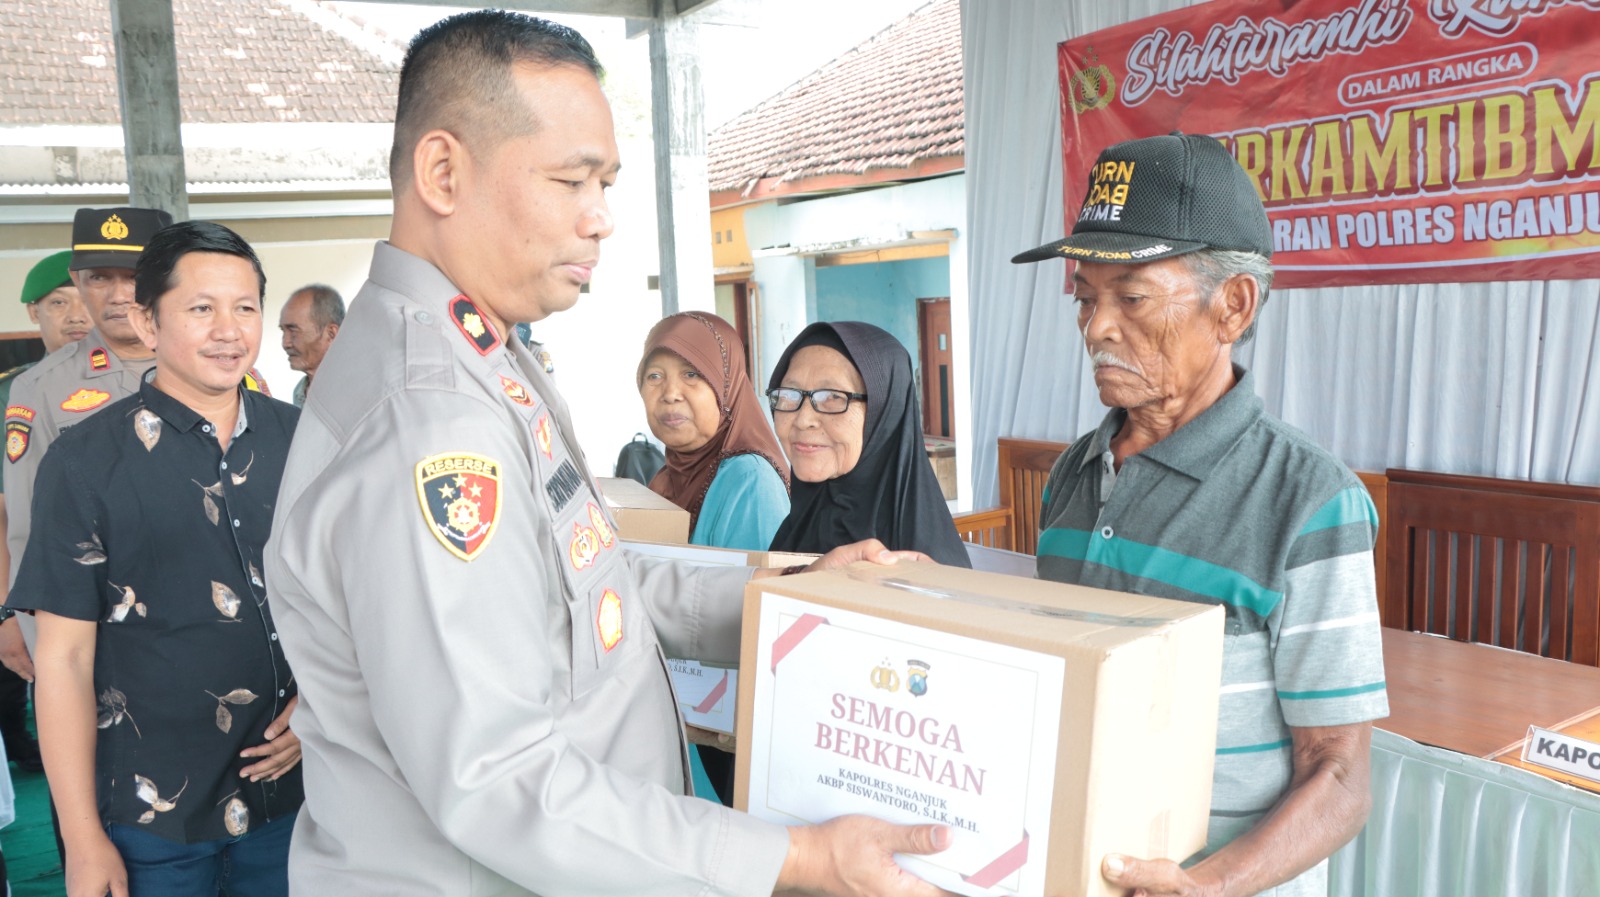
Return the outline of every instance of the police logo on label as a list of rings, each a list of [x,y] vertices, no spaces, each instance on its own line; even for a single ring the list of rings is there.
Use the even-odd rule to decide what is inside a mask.
[[[31,432],[31,426],[27,423],[15,420],[6,422],[6,456],[9,461],[14,463],[24,456],[28,448]]]
[[[427,457],[418,463],[415,470],[416,486],[426,524],[441,544],[461,559],[471,561],[483,552],[494,532],[500,512],[501,464],[489,458],[472,453],[447,453]]]
[[[104,391],[85,388],[80,388],[60,404],[60,408],[65,411],[79,413],[97,408],[111,400],[110,394]]]
[[[872,687],[892,692],[897,691],[901,683],[899,673],[886,662],[874,668],[870,673],[869,680]]]
[[[614,590],[607,588],[601,598],[596,619],[597,630],[604,650],[609,653],[623,638],[623,616],[620,597]]]
[[[924,661],[910,658],[907,662],[907,691],[915,697],[919,697],[927,694],[927,678],[932,666]]]
[[[479,354],[486,356],[500,345],[500,341],[492,326],[479,308],[466,295],[459,295],[449,303],[449,315],[460,331],[474,347]]]

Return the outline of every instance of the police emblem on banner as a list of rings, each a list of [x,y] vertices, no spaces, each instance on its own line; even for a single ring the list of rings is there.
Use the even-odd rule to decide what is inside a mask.
[[[452,553],[466,561],[472,561],[484,550],[496,527],[500,510],[499,494],[501,467],[499,463],[484,456],[467,453],[448,453],[427,457],[417,464],[415,473],[419,498],[426,523],[437,539]]]
[[[6,423],[6,457],[11,462],[16,462],[24,455],[28,447],[31,431],[30,424],[20,421],[13,420]]]
[[[597,614],[596,623],[603,648],[608,653],[623,639],[623,616],[620,597],[613,589],[604,589]]]

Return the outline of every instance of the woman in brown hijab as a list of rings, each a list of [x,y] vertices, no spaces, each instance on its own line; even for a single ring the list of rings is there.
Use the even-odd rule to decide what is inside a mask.
[[[666,447],[666,463],[649,487],[690,513],[691,544],[764,551],[789,511],[789,468],[767,420],[746,369],[746,351],[734,328],[722,318],[703,312],[686,312],[667,317],[651,329],[636,377],[651,431]]]

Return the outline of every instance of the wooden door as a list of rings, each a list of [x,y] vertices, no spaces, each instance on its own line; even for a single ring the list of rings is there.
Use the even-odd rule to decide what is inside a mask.
[[[951,341],[951,315],[949,298],[918,299],[919,348],[921,377],[921,398],[925,435],[948,439],[955,438],[952,396],[953,388],[953,355]]]

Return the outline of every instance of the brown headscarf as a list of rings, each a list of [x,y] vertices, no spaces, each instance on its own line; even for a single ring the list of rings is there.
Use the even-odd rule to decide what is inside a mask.
[[[704,312],[685,312],[666,317],[649,332],[636,376],[636,383],[641,389],[647,361],[656,351],[665,349],[677,355],[694,368],[717,393],[722,420],[714,436],[698,450],[687,453],[666,449],[666,464],[649,483],[651,489],[689,512],[691,534],[697,524],[699,511],[722,460],[741,454],[756,453],[773,466],[788,488],[790,477],[788,466],[747,373],[745,348],[733,326],[718,316]]]

